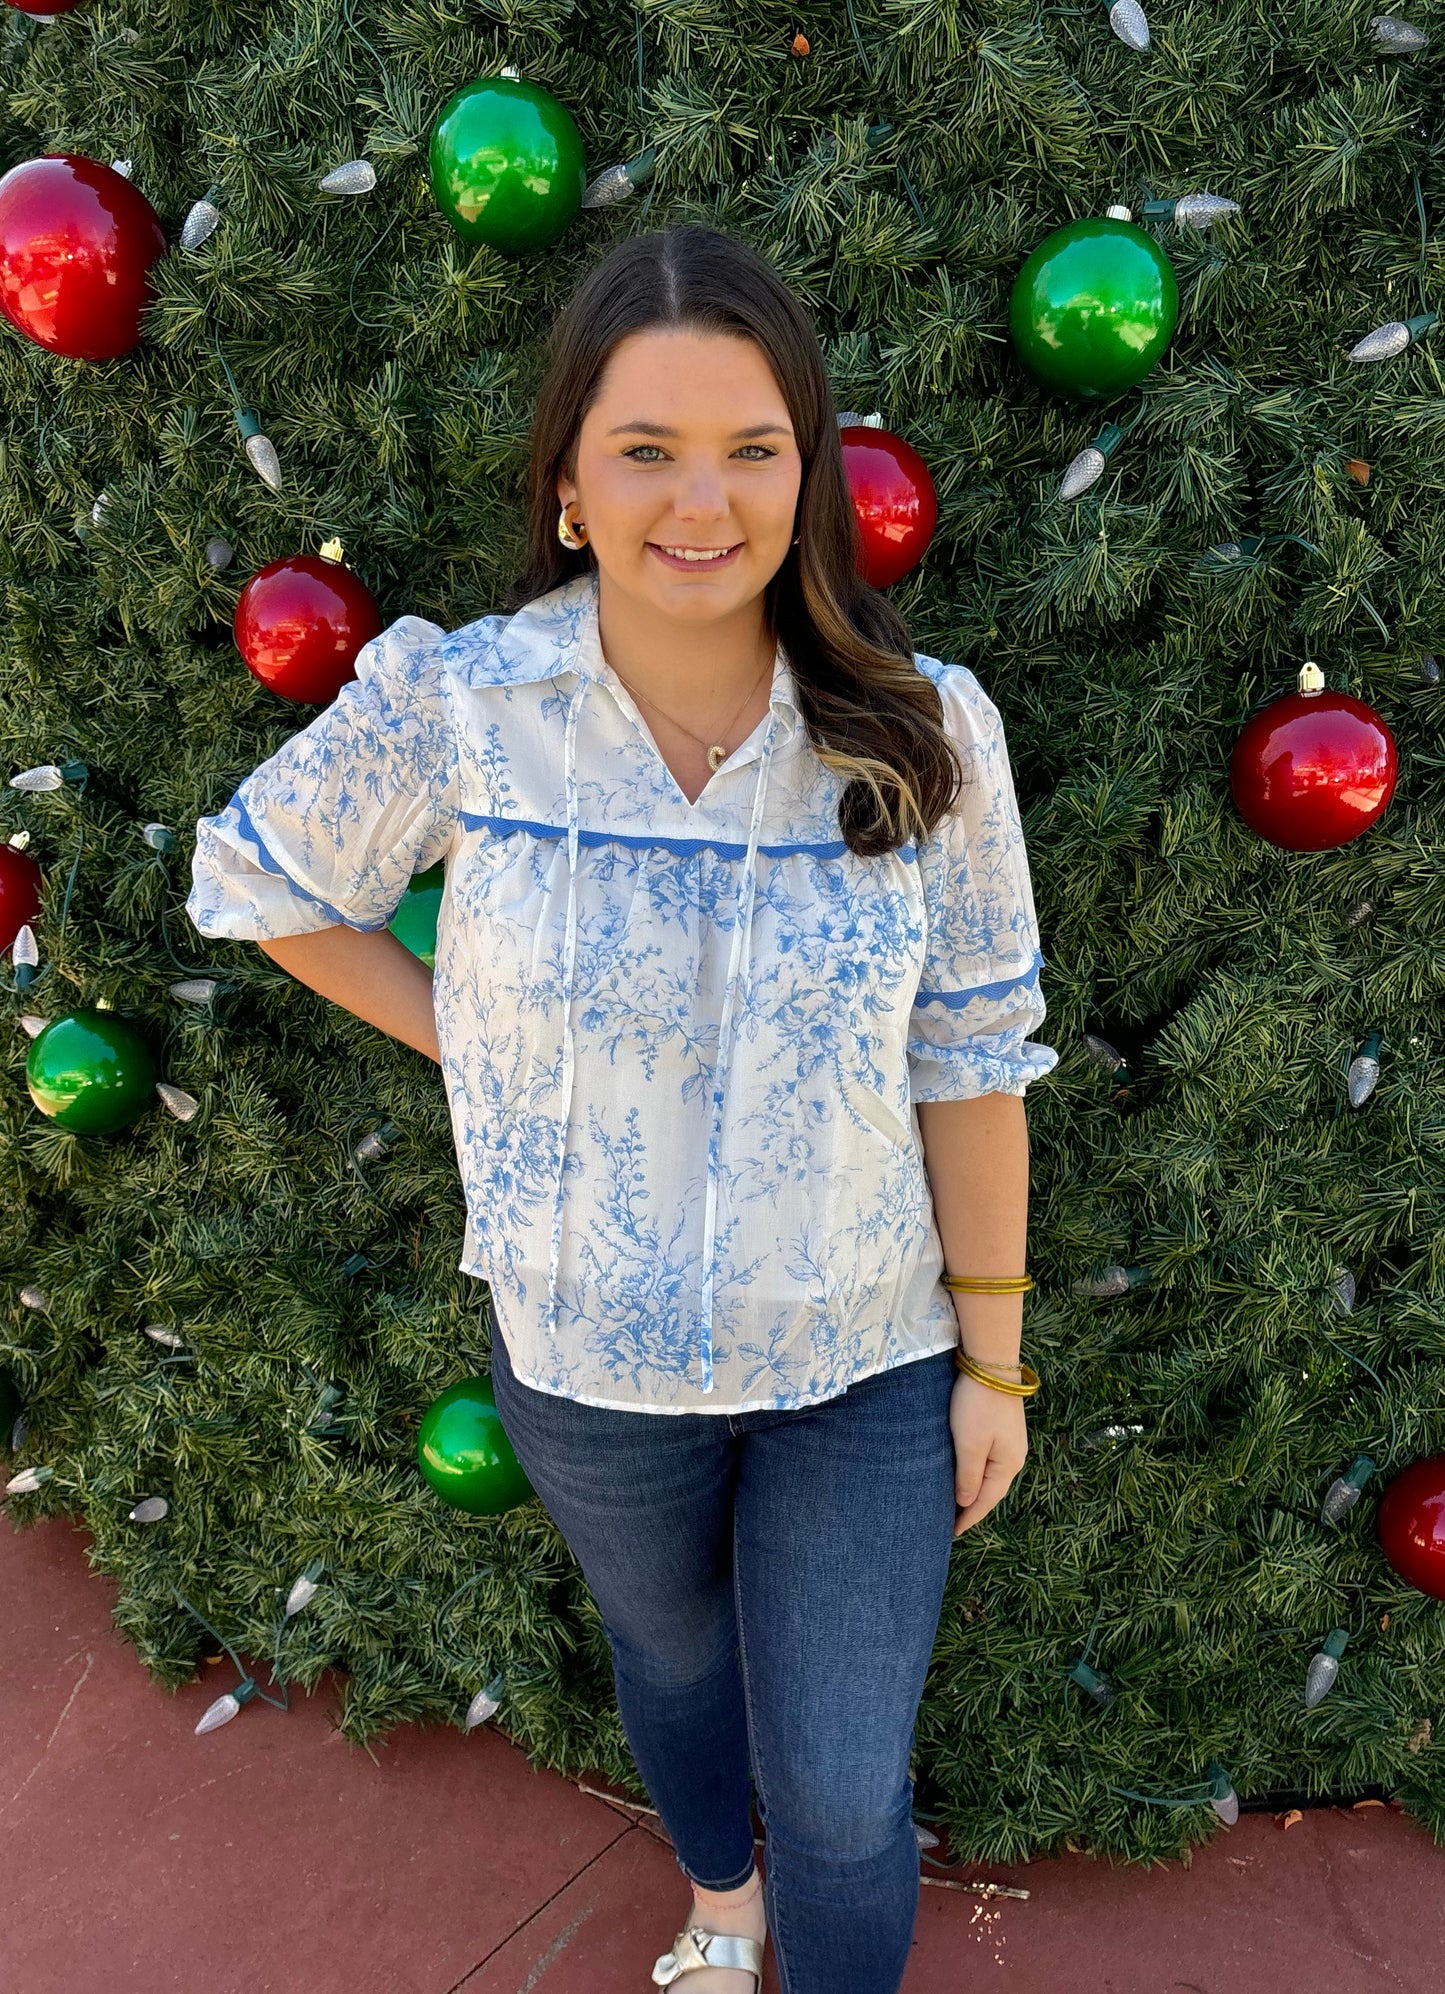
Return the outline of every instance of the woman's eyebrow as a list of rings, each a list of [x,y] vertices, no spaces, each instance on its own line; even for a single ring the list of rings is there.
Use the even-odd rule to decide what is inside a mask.
[[[610,436],[622,433],[640,433],[658,437],[674,438],[680,433],[670,427],[643,420],[626,422],[606,431],[605,435]],[[763,423],[732,432],[733,439],[750,439],[772,434],[791,435],[791,430],[781,424]]]

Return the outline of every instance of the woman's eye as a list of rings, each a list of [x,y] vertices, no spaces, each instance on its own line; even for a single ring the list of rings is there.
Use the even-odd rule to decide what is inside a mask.
[[[638,453],[644,451],[655,451],[658,457],[665,457],[665,453],[656,444],[643,444],[629,447],[621,454],[635,461],[653,462],[655,458],[640,458]],[[751,444],[740,447],[740,455],[742,450],[758,451],[763,462],[777,455],[776,451],[760,444]],[[748,461],[760,461],[757,457]]]

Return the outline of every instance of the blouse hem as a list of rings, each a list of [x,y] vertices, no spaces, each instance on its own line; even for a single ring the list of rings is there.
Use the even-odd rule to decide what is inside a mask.
[[[790,1402],[784,1405],[763,1401],[726,1405],[672,1406],[606,1399],[590,1395],[560,1392],[524,1375],[515,1365],[508,1345],[509,1366],[515,1380],[535,1390],[601,1409],[660,1414],[700,1413],[706,1415],[720,1415],[801,1410],[842,1395],[832,1392]],[[850,1379],[844,1391],[868,1378],[958,1347],[955,1335],[932,1348],[909,1352]]]

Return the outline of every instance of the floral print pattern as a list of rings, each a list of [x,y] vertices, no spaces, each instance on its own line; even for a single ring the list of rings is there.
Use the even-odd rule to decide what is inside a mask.
[[[948,1348],[957,1339],[914,1110],[918,1102],[1024,1092],[1059,1056],[1030,1037],[1046,1015],[1029,872],[1000,715],[970,670],[916,653],[915,664],[935,681],[967,777],[957,807],[922,844],[863,860],[838,835],[839,780],[811,750],[785,649],[777,648],[768,715],[688,803],[600,646],[596,576],[582,574],[510,616],[488,615],[453,632],[405,615],[365,646],[337,700],[245,780],[221,813],[199,820],[188,915],[206,937],[279,938],[342,923],[366,932],[386,928],[414,873],[446,861],[433,979],[438,1041],[467,1213],[462,1270],[484,1278],[518,1379],[596,1405],[660,1412],[788,1409],[830,1398],[873,1372]]]

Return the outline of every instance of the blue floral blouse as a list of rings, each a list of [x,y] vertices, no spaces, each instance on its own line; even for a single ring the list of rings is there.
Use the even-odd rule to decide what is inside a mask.
[[[452,632],[405,615],[365,646],[335,701],[244,781],[222,812],[199,820],[188,914],[205,937],[277,938],[344,924],[365,932],[386,928],[414,873],[446,861],[433,976],[438,1043],[467,1210],[462,1271],[485,1279],[516,1376],[534,1388],[597,1405],[665,1413],[792,1408],[827,1399],[874,1372],[949,1348],[957,1336],[913,1103],[1025,1091],[1059,1056],[1028,1036],[1046,1016],[1031,884],[1000,716],[969,669],[915,654],[916,666],[934,680],[967,777],[959,808],[923,843],[860,859],[838,835],[840,780],[811,749],[784,647],[777,648],[768,715],[688,803],[599,645],[596,576],[587,573],[507,615],[488,615]]]

